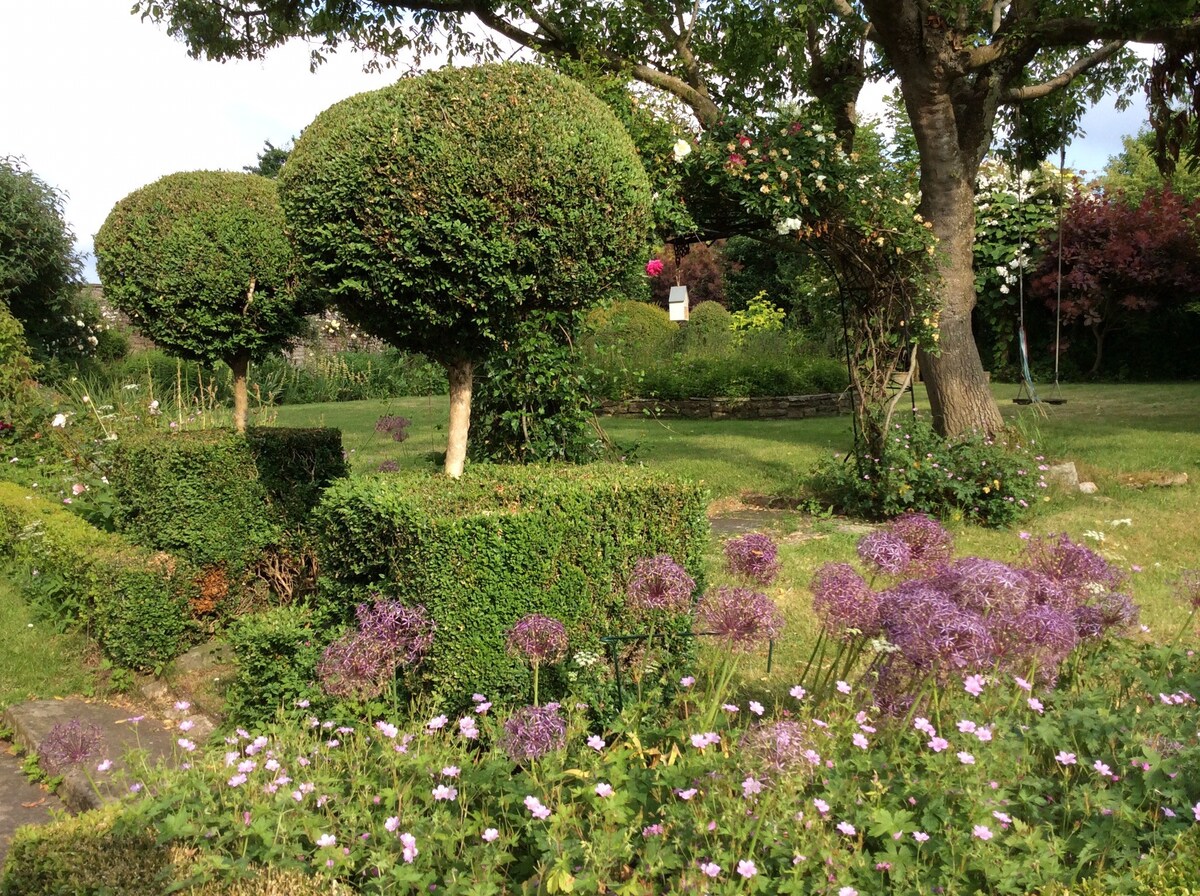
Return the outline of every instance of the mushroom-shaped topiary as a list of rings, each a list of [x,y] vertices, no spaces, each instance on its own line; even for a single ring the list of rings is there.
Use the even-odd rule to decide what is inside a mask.
[[[546,69],[524,64],[501,64],[462,69],[446,69],[344,100],[322,113],[303,133],[280,176],[281,197],[306,280],[325,293],[354,325],[398,347],[423,352],[445,364],[450,378],[451,411],[446,473],[460,476],[465,456],[474,365],[503,349],[521,320],[546,311],[583,312],[643,254],[651,220],[648,182],[630,138],[612,113],[580,85]]]
[[[235,428],[244,432],[247,408],[246,376],[249,362],[274,354],[305,330],[305,308],[298,298],[294,256],[287,238],[275,183],[264,177],[244,173],[201,171],[171,174],[123,198],[112,210],[95,238],[97,269],[109,301],[129,316],[142,332],[161,346],[185,358],[207,362],[224,361],[234,370]]]

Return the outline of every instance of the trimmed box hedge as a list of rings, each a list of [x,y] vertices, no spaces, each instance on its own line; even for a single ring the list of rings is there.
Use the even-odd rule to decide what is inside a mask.
[[[159,670],[188,646],[191,633],[191,603],[197,593],[195,568],[167,554],[132,545],[119,536],[100,531],[59,505],[44,500],[25,487],[0,481],[0,556],[9,563],[14,585],[38,612],[64,626],[81,626],[98,641],[106,655],[119,667],[138,670]]]
[[[118,448],[110,477],[119,507],[115,517],[117,528],[138,544],[175,553],[204,568],[220,567],[234,580],[270,546],[278,544],[286,531],[300,529],[328,483],[347,474],[339,430],[251,427],[243,437],[229,430],[203,430],[174,433],[131,440]]]
[[[628,618],[623,590],[636,561],[665,552],[680,562],[702,587],[704,551],[708,542],[705,492],[698,486],[645,470],[617,465],[585,466],[473,467],[459,480],[419,475],[357,476],[331,485],[313,516],[324,593],[349,604],[380,593],[426,607],[437,624],[433,650],[423,666],[423,688],[449,709],[465,706],[474,691],[498,700],[524,699],[530,692],[530,675],[525,663],[504,653],[505,632],[524,615],[541,612],[567,624],[574,654],[582,650],[599,658],[601,635],[641,632],[645,626]],[[542,673],[543,693],[561,692],[567,683]]]

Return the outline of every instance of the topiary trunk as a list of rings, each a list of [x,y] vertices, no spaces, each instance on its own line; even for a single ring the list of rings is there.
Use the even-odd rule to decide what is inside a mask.
[[[468,360],[458,360],[447,364],[450,394],[450,411],[447,450],[444,469],[446,475],[452,478],[459,478],[462,474],[465,462],[470,421],[472,387],[473,383],[473,362]]]
[[[239,433],[245,433],[248,410],[248,391],[247,384],[249,361],[249,356],[243,353],[236,356],[229,362],[233,375],[234,411],[234,429]]]

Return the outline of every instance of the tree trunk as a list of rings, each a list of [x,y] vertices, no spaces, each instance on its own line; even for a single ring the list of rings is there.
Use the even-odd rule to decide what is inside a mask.
[[[463,472],[466,454],[470,421],[471,399],[473,380],[473,363],[468,360],[459,360],[447,364],[450,393],[450,411],[447,450],[444,469],[446,475],[452,478],[459,478]]]
[[[249,355],[240,353],[229,362],[233,375],[234,409],[234,429],[239,433],[245,433],[248,411],[248,390],[247,385],[249,362]]]
[[[1094,379],[1099,377],[1101,368],[1106,333],[1106,329],[1101,325],[1091,327],[1093,333],[1095,344],[1095,356],[1093,365],[1089,373],[1089,378]]]
[[[975,178],[982,152],[968,140],[961,142],[956,113],[948,96],[935,92],[906,101],[921,151],[921,214],[930,222],[939,241],[937,272],[942,281],[936,286],[942,299],[939,326],[939,354],[921,353],[920,362],[922,377],[927,386],[934,427],[944,436],[954,436],[974,429],[994,434],[1004,426],[998,405],[992,395],[972,331],[971,314],[976,302],[973,252],[975,228]]]

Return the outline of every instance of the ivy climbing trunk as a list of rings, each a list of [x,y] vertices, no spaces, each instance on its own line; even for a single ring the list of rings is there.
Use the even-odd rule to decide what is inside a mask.
[[[473,362],[468,360],[457,360],[447,364],[450,394],[450,409],[447,450],[444,468],[446,475],[452,478],[459,478],[463,472],[466,455],[470,420],[473,379]]]
[[[234,411],[234,429],[239,433],[245,433],[248,413],[248,389],[247,385],[249,364],[249,353],[240,353],[232,358],[229,362],[233,375]]]

